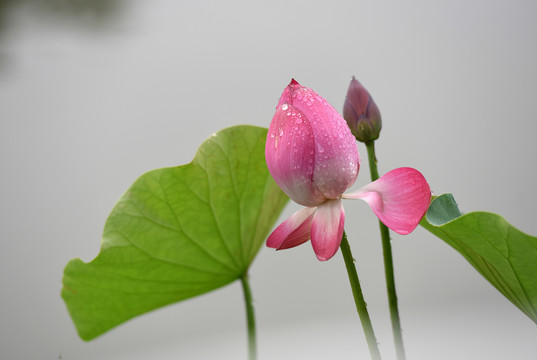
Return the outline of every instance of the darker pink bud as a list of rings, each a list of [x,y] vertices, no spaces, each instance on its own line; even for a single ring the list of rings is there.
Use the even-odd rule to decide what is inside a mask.
[[[382,124],[380,112],[372,97],[362,84],[356,80],[353,76],[346,95],[343,112],[343,116],[356,139],[365,143],[376,140],[379,136]]]

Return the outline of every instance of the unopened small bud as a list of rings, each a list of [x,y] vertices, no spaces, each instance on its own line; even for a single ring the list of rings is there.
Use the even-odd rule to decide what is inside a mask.
[[[346,95],[343,112],[343,116],[356,139],[366,143],[378,139],[382,125],[380,112],[372,97],[362,84],[356,80],[353,76]]]

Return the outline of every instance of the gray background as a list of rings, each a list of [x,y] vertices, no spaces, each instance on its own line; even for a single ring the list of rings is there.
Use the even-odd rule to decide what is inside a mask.
[[[348,84],[353,74],[370,90],[381,111],[385,127],[377,144],[380,172],[407,165],[422,170],[435,193],[454,192],[463,211],[484,210],[500,213],[526,233],[537,234],[535,177],[537,95],[537,7],[534,1],[365,1],[207,1],[95,1],[88,9],[67,7],[63,1],[3,2],[0,39],[0,239],[0,359],[244,359],[246,355],[245,320],[239,283],[140,317],[87,344],[79,339],[59,295],[63,268],[74,256],[89,261],[97,255],[104,221],[119,197],[141,173],[155,168],[189,163],[201,142],[218,129],[237,124],[268,126],[279,96],[292,77],[318,92],[341,111]],[[393,235],[396,276],[408,359],[535,359],[537,353],[536,326],[470,267],[459,254],[420,227],[408,237]],[[317,262],[309,243],[295,249],[276,253],[263,247],[250,270],[257,314],[260,359],[329,359],[369,358],[340,255],[325,263]],[[364,202],[346,201],[347,229],[384,359],[394,358],[387,309],[380,244],[375,217]],[[356,187],[368,183],[368,167],[364,161]],[[299,207],[290,203],[282,215],[281,221]]]

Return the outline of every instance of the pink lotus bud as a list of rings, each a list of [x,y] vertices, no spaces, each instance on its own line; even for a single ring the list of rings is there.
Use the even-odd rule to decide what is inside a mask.
[[[292,200],[304,206],[317,206],[329,199],[336,199],[355,182],[359,167],[359,155],[355,140],[343,118],[330,104],[311,89],[301,86],[293,79],[285,89],[280,99],[268,132],[265,154],[268,168],[275,181]]]
[[[343,115],[352,133],[358,141],[365,142],[369,142],[378,139],[382,125],[380,112],[372,97],[362,84],[356,80],[354,75],[349,86],[344,105]]]
[[[306,207],[298,211],[278,226],[267,239],[267,246],[280,250],[295,247],[311,239],[312,246],[318,259],[322,261],[330,259],[337,251],[341,242],[345,218],[345,214],[342,204],[341,198],[361,199],[367,202],[381,221],[393,230],[405,235],[414,229],[425,212],[430,201],[430,189],[424,177],[416,169],[402,168],[393,170],[374,182],[352,193],[343,194],[355,181],[358,174],[360,160],[356,142],[344,120],[333,107],[311,89],[301,86],[293,79],[282,94],[268,132],[265,153],[268,168],[275,181],[292,200]]]

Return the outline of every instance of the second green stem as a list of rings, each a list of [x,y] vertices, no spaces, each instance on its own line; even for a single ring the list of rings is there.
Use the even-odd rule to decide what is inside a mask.
[[[392,328],[394,338],[395,348],[398,360],[405,360],[405,354],[402,336],[402,332],[398,307],[398,302],[396,292],[394,272],[392,252],[389,230],[383,223],[379,221],[379,225],[382,241],[384,264],[387,290]],[[379,177],[375,152],[374,141],[366,143],[371,179],[373,181],[377,180]]]

